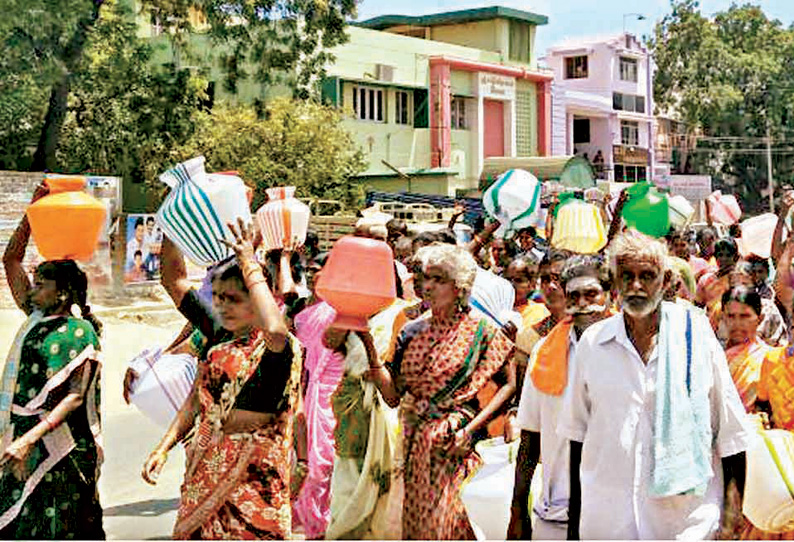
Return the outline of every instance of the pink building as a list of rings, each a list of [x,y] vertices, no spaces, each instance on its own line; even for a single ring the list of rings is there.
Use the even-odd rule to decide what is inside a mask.
[[[547,49],[546,63],[554,72],[552,99],[552,155],[585,155],[595,166],[601,178],[623,182],[634,182],[651,178],[654,166],[654,125],[652,89],[653,67],[649,52],[637,38],[625,32],[619,36],[571,40]],[[603,160],[603,167],[596,158],[599,153]]]

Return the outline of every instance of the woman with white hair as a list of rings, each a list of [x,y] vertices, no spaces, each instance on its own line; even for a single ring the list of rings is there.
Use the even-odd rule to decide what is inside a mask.
[[[419,273],[417,280],[418,290],[431,309],[430,316],[410,323],[403,328],[392,362],[385,366],[376,356],[370,356],[370,376],[390,406],[400,405],[402,414],[404,471],[403,539],[473,539],[474,535],[460,496],[462,483],[482,462],[473,446],[474,437],[490,418],[515,392],[515,373],[508,368],[514,344],[487,320],[476,318],[469,312],[468,299],[476,273],[476,262],[466,250],[452,245],[430,245],[419,250],[415,257]],[[499,371],[505,371],[507,381],[484,407],[480,407],[476,396]]]

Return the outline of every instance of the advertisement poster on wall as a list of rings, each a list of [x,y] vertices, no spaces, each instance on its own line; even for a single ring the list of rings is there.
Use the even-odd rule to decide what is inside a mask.
[[[124,283],[129,284],[156,281],[160,280],[160,257],[163,235],[161,229],[155,224],[155,214],[131,214],[126,216],[126,232],[127,232],[124,269]]]

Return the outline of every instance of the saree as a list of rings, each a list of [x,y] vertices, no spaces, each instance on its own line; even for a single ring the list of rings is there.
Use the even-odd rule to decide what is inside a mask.
[[[405,460],[404,474],[403,539],[474,539],[474,534],[461,498],[463,482],[481,466],[482,460],[473,449],[460,458],[447,453],[456,432],[474,418],[477,408],[477,394],[508,361],[513,349],[512,343],[500,331],[484,320],[478,320],[468,314],[459,314],[450,322],[426,321],[409,324],[404,331],[414,334],[396,357],[391,370],[403,397],[400,408],[403,426],[403,456]]]
[[[743,344],[734,346],[725,350],[730,372],[746,410],[752,412],[756,404],[758,384],[761,376],[761,369],[765,358],[772,348],[756,336],[754,339]]]
[[[523,330],[528,329],[542,321],[550,315],[550,313],[544,304],[529,300],[526,304],[516,307],[522,318]]]
[[[302,310],[295,318],[296,335],[305,348],[305,366],[308,376],[304,400],[304,410],[306,418],[308,457],[308,473],[300,493],[293,507],[293,512],[304,528],[306,539],[315,539],[323,535],[330,520],[330,488],[334,457],[334,446],[333,431],[336,423],[331,405],[331,396],[337,387],[342,376],[344,360],[342,355],[324,347],[323,337],[326,330],[336,316],[336,311],[324,301]]]
[[[794,394],[794,349],[790,347],[785,348],[767,348],[765,355],[760,362],[759,377],[757,381],[756,397],[758,401],[769,402],[771,409],[771,426],[777,429],[794,430],[794,404],[790,399]],[[794,531],[779,533],[774,533],[763,531],[755,527],[745,516],[737,519],[736,538],[743,540],[794,540]],[[740,498],[736,490],[732,488],[727,497],[736,500]],[[741,395],[742,390],[737,384]]]
[[[84,379],[88,384],[83,404],[69,414],[64,422],[48,433],[34,445],[27,462],[28,478],[20,481],[6,468],[0,477],[0,539],[104,539],[101,508],[97,488],[99,469],[102,459],[99,410],[100,402],[100,368],[99,341],[92,325],[84,320],[67,316],[44,317],[35,311],[17,335],[3,370],[3,392],[0,401],[0,429],[4,448],[31,429],[69,394],[69,382],[75,379]],[[12,397],[7,390],[13,390]]]
[[[173,539],[285,539],[291,536],[290,480],[293,424],[293,411],[298,399],[302,359],[298,341],[289,335],[285,351],[278,353],[268,351],[263,331],[254,329],[249,336],[217,345],[209,351],[206,370],[199,385],[200,411],[186,449],[187,467],[173,535]],[[245,386],[275,370],[274,364],[289,362],[289,375],[278,397],[260,397],[261,403],[272,402],[273,422],[250,432],[227,434],[220,429],[226,417],[234,408],[238,408],[243,397],[255,403],[256,397],[251,398]]]
[[[399,468],[400,452],[398,444],[399,420],[396,408],[390,408],[382,398],[375,384],[363,379],[370,365],[363,343],[357,335],[351,333],[347,337],[344,375],[332,398],[332,403],[337,422],[335,432],[335,455],[331,486],[331,521],[326,533],[326,539],[366,539],[401,540],[402,483]],[[410,303],[398,299],[393,305],[371,318],[369,324],[378,356],[381,361],[391,359],[397,333],[406,320],[403,311]]]
[[[756,331],[757,337],[772,347],[779,347],[788,344],[788,335],[785,322],[779,310],[773,301],[762,298],[761,303],[762,311],[760,317],[760,321]],[[717,300],[713,305],[709,317],[717,322],[717,326],[715,332],[719,340],[724,344],[728,341],[728,331],[727,326],[723,317],[724,313],[722,306],[721,300]]]

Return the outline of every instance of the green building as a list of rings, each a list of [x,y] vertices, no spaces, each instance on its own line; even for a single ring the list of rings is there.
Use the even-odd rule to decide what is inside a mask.
[[[337,60],[326,68],[328,74],[322,85],[324,101],[346,109],[345,124],[367,154],[370,165],[360,179],[375,190],[404,191],[453,196],[460,191],[476,189],[485,158],[544,156],[551,155],[551,72],[539,70],[534,44],[537,27],[548,23],[545,16],[509,8],[496,6],[413,17],[390,14],[354,24],[348,28],[350,41],[331,50]],[[279,93],[280,89],[265,89],[253,82],[243,82],[235,97],[224,96],[219,82],[214,87],[218,98],[246,101],[265,99]],[[203,66],[213,65],[208,40],[190,60]],[[220,81],[219,69],[212,67],[212,78]],[[156,24],[141,31],[156,34]],[[208,39],[196,34],[194,44]],[[195,27],[202,25],[197,15]]]

